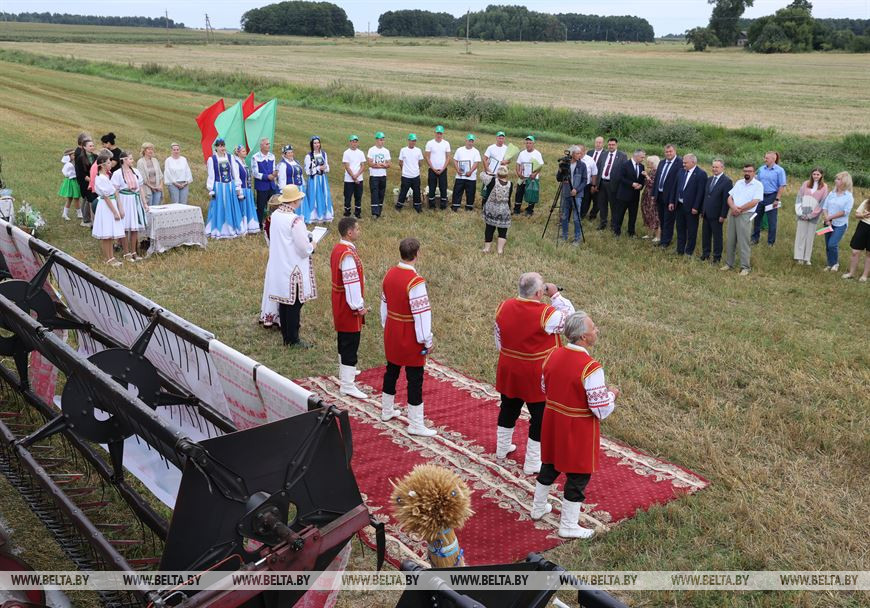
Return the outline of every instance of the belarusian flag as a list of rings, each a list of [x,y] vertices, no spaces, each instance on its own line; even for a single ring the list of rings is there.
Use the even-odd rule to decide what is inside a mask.
[[[225,109],[225,104],[223,99],[221,99],[202,111],[196,118],[201,134],[201,146],[205,163],[212,156],[212,145],[217,136],[217,131],[215,127],[215,120]]]
[[[245,136],[244,121],[241,100],[235,104],[220,114],[215,120],[214,124],[218,137],[224,139],[229,154],[232,154],[238,145],[245,147],[246,143]]]
[[[259,143],[262,138],[268,138],[274,149],[278,152],[277,146],[274,146],[274,140],[276,120],[277,100],[273,99],[262,105],[245,120],[244,125],[245,134],[248,142],[250,150],[248,154],[247,162],[250,165],[252,155],[259,150]]]
[[[244,100],[242,104],[243,118],[246,120],[251,115],[258,109],[264,105],[263,103],[258,105],[255,103],[254,92],[251,92],[248,97]]]

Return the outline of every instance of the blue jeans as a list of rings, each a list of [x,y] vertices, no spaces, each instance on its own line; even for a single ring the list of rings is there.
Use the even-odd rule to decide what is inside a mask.
[[[761,202],[757,205],[752,236],[752,242],[757,243],[760,238],[761,226],[765,213],[765,207],[775,201],[777,192],[765,193]],[[776,239],[778,209],[766,212],[768,219],[768,244],[773,245]]]
[[[187,204],[188,200],[189,185],[184,186],[183,188],[179,188],[172,184],[168,184],[170,199],[173,204]]]
[[[574,242],[580,241],[581,233],[581,225],[580,210],[582,207],[582,193],[574,197],[570,197],[570,190],[567,196],[563,197],[560,215],[561,238],[568,241],[568,226],[569,218],[573,217],[574,229]]]
[[[150,193],[150,199],[149,206],[157,206],[161,204],[163,196],[163,190],[159,191],[151,190]]]
[[[833,231],[825,234],[827,266],[833,266],[838,264],[839,254],[839,244],[845,233],[847,228],[847,224],[840,226],[833,226]]]

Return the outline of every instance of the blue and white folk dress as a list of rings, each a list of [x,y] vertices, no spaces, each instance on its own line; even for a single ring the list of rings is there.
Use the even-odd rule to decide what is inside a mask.
[[[208,173],[207,188],[211,197],[205,230],[206,235],[213,238],[232,238],[242,235],[242,226],[241,207],[239,203],[239,194],[241,194],[241,186],[235,164],[228,155],[219,156],[216,152],[207,163]]]
[[[308,153],[305,158],[305,172],[309,176],[305,198],[298,212],[306,219],[310,213],[310,222],[331,222],[334,216],[333,205],[328,180],[329,167],[327,153],[322,151],[318,153]]]
[[[303,168],[295,159],[289,160],[286,158],[282,158],[278,165],[277,185],[279,194],[286,185],[294,184],[303,192],[307,192],[303,174]],[[303,200],[298,210],[298,214],[307,222],[309,222],[312,208],[306,201],[307,197]]]
[[[242,199],[237,199],[240,207],[241,219],[241,233],[258,233],[260,230],[254,195],[250,183],[250,174],[244,162],[233,154],[233,159],[236,165],[236,171],[244,198]]]

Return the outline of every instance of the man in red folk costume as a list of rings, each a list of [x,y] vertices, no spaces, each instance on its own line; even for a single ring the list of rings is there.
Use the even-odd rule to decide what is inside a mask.
[[[356,367],[362,327],[368,310],[364,301],[364,279],[362,263],[357,252],[355,244],[361,235],[361,227],[356,218],[346,217],[339,221],[338,228],[341,239],[333,248],[330,259],[330,264],[332,283],[332,309],[334,325],[337,335],[339,358],[340,393],[361,399],[369,398],[367,394],[363,392],[355,385]]]
[[[551,485],[562,472],[566,475],[558,535],[567,538],[591,538],[596,531],[578,525],[586,485],[599,465],[600,421],[612,413],[619,390],[615,387],[607,387],[602,365],[590,356],[589,350],[598,340],[598,328],[585,312],[579,311],[567,318],[564,334],[568,344],[553,351],[543,364],[542,385],[547,399],[542,428],[542,465],[537,480],[531,514],[532,520],[538,520],[553,509],[547,500]]]
[[[538,473],[540,469],[540,436],[545,400],[540,384],[541,366],[546,356],[561,343],[558,335],[563,331],[565,320],[574,310],[572,303],[561,295],[555,285],[544,282],[540,274],[532,272],[521,275],[519,280],[517,297],[504,301],[496,311],[494,332],[496,347],[500,350],[495,388],[501,393],[501,405],[498,420],[496,458],[500,460],[517,448],[512,442],[515,425],[525,402],[531,416],[524,466],[524,472],[529,475]],[[550,298],[550,305],[541,302],[545,294]]]
[[[422,393],[424,367],[427,355],[433,347],[433,337],[431,327],[431,311],[425,281],[416,271],[414,265],[419,255],[420,243],[416,238],[407,238],[401,241],[399,248],[402,261],[386,273],[383,282],[381,306],[381,321],[384,328],[384,345],[387,364],[383,384],[381,419],[387,421],[399,415],[395,402],[396,384],[402,367],[404,366],[407,379],[409,434],[429,437],[436,435],[437,431],[427,428],[424,423],[424,409]]]

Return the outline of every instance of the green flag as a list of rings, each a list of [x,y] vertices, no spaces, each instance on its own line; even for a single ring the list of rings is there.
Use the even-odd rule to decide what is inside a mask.
[[[244,128],[248,144],[250,150],[247,159],[248,164],[250,165],[252,155],[259,151],[259,143],[262,138],[268,138],[272,146],[272,150],[276,157],[280,159],[280,148],[275,144],[274,140],[276,120],[277,100],[273,99],[260,107],[247,118],[244,123]]]
[[[232,154],[238,144],[244,146],[246,145],[243,115],[242,102],[240,101],[224,111],[216,118],[214,124],[217,131],[218,137],[224,139],[228,153]]]

